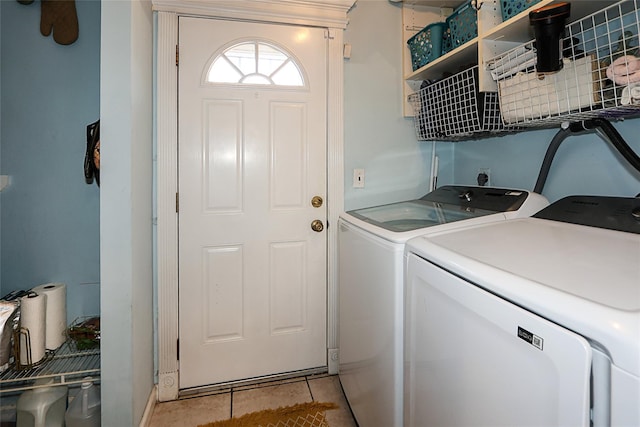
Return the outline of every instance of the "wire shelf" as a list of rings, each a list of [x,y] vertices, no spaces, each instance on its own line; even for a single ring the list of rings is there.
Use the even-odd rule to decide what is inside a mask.
[[[567,121],[579,121],[597,117],[613,119],[640,115],[640,55],[638,39],[640,24],[639,0],[624,0],[566,26],[563,42],[563,68],[554,74],[539,74],[535,72],[536,56],[534,41],[523,44],[487,62],[487,70],[497,82],[502,119],[505,124],[526,127],[544,127]]]
[[[478,67],[475,66],[452,76],[423,87],[419,92],[409,95],[409,101],[414,108],[416,133],[418,140],[456,141],[487,136],[503,131],[508,130],[501,121],[498,98],[498,94],[494,92],[482,93],[478,92]]]
[[[19,370],[12,367],[0,373],[0,393],[20,391],[40,387],[35,384],[36,380],[44,378],[54,378],[54,385],[64,385],[82,383],[84,377],[91,376],[97,379],[100,375],[100,349],[77,350],[75,344],[69,339],[58,349],[48,355],[49,359],[44,363],[30,369]],[[42,385],[50,388],[52,384]]]

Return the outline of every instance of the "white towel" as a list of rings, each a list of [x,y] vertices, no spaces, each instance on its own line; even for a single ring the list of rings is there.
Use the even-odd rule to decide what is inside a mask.
[[[620,101],[622,105],[640,105],[640,83],[633,83],[623,88],[621,96],[621,101]]]

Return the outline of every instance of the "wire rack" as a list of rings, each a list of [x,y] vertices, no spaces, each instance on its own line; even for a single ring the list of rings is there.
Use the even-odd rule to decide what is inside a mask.
[[[563,68],[558,72],[551,74],[540,74],[535,72],[536,56],[534,41],[523,44],[487,62],[487,70],[497,82],[501,113],[505,125],[532,126],[549,126],[566,121],[578,121],[596,117],[615,118],[640,115],[640,56],[638,37],[640,30],[639,0],[627,0],[619,2],[566,26],[563,42]]]
[[[46,378],[53,378],[55,385],[82,383],[84,377],[91,376],[95,379],[100,376],[100,349],[77,350],[75,344],[69,339],[60,348],[48,355],[48,361],[30,369],[19,369],[10,368],[0,374],[0,393],[19,391],[40,387],[35,384],[36,380]],[[51,387],[51,383],[43,386]]]
[[[419,140],[457,141],[492,134],[506,129],[501,120],[497,93],[479,93],[478,88],[478,67],[475,66],[447,78],[435,82],[421,88],[419,92],[409,95],[409,101],[414,108],[416,133]]]

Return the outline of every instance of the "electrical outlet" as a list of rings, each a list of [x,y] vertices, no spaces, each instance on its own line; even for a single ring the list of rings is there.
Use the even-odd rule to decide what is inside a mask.
[[[491,172],[490,168],[479,168],[478,171],[477,181],[478,185],[483,186],[491,186]]]
[[[364,188],[365,184],[365,170],[363,169],[354,169],[353,172],[353,187],[356,188]]]

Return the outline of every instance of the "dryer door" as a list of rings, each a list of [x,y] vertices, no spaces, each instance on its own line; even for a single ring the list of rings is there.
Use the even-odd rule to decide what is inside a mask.
[[[409,254],[407,268],[405,368],[405,426],[570,426],[589,426],[591,348],[585,339],[459,278],[413,254]]]

